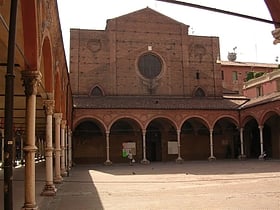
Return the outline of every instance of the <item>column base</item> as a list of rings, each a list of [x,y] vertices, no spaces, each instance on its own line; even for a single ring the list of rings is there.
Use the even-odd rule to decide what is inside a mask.
[[[242,154],[244,155],[239,155],[238,158],[240,160],[245,160],[246,159],[246,155]]]
[[[61,176],[63,177],[67,177],[68,175],[67,171],[61,171]]]
[[[54,185],[45,185],[44,189],[43,190],[40,195],[43,196],[54,196],[55,195],[57,190]]]
[[[146,159],[142,159],[144,160],[141,160],[141,164],[147,165],[150,164],[150,161]]]
[[[260,160],[265,160],[266,159],[266,155],[265,154],[261,154],[258,158]]]
[[[35,203],[34,205],[30,204],[24,204],[24,207],[23,205],[22,210],[38,210],[38,207]]]
[[[61,176],[59,177],[55,177],[54,179],[54,183],[57,184],[61,184],[63,182],[63,178]]]
[[[185,161],[180,157],[179,156],[176,160],[176,163],[181,164]]]
[[[105,166],[111,166],[112,164],[113,163],[109,160],[106,160],[104,163]]]
[[[209,161],[213,161],[217,159],[215,158],[217,157],[211,156],[208,158]]]

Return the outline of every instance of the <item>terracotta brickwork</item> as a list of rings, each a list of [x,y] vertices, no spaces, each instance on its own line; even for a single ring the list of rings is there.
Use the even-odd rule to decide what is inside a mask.
[[[89,95],[94,87],[97,86],[102,89],[105,95],[137,95],[192,96],[198,87],[202,88],[207,96],[221,96],[222,92],[220,66],[216,61],[219,56],[219,41],[217,37],[206,37],[192,36],[188,35],[188,26],[175,21],[148,8],[112,20],[108,20],[106,30],[102,31],[71,29],[71,74],[72,89],[74,94],[78,94]],[[162,68],[160,74],[155,78],[149,79],[145,78],[139,73],[138,62],[140,56],[144,53],[152,53],[160,57],[162,64]]]
[[[71,85],[74,97],[73,126],[73,157],[75,162],[80,163],[104,162],[108,164],[128,161],[122,155],[123,144],[127,142],[135,145],[134,159],[138,162],[175,160],[179,162],[183,160],[193,160],[235,158],[262,158],[265,150],[271,158],[280,158],[279,133],[277,127],[280,123],[277,96],[271,101],[271,96],[254,100],[238,95],[223,95],[228,87],[231,94],[235,91],[234,86],[223,84],[231,79],[232,71],[238,64],[230,65],[231,69],[226,66],[223,76],[221,69],[223,67],[219,61],[219,41],[218,37],[196,36],[189,35],[187,26],[148,8],[147,8],[107,21],[107,26],[105,30],[85,30],[71,29],[70,72]],[[245,71],[242,66],[235,71]],[[242,86],[238,82],[237,91]]]

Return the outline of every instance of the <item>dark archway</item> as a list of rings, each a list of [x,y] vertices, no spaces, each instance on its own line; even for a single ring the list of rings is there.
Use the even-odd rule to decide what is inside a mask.
[[[260,134],[257,121],[256,120],[252,118],[246,124],[244,128],[244,146],[245,154],[247,158],[257,158],[259,157],[261,152],[260,147]]]
[[[128,143],[133,146],[132,151],[133,149],[133,157],[137,163],[138,162],[140,161],[142,157],[142,133],[140,127],[137,122],[132,119],[127,118],[123,118],[118,120],[111,126],[110,133],[110,160],[113,162],[128,162],[128,161],[127,157],[124,157],[122,152],[123,152],[124,146],[127,142]]]
[[[216,123],[214,127],[213,133],[214,143],[214,156],[219,159],[233,159],[238,158],[241,152],[240,143],[240,136],[238,128],[237,130],[237,125],[234,123],[232,119],[228,118],[220,118]]]
[[[153,120],[148,124],[148,125],[146,129],[146,156],[148,160],[152,162],[157,161],[163,161],[174,160],[178,157],[178,153],[176,152],[171,152],[171,150],[169,147],[176,145],[177,145],[177,135],[176,131],[175,126],[169,119],[163,118],[158,118]],[[176,144],[171,144],[174,143]]]
[[[264,123],[263,134],[263,136],[264,150],[267,156],[267,158],[280,158],[280,146],[279,148],[280,143],[279,136],[280,136],[280,132],[279,128],[280,124],[280,116],[275,113],[275,114],[268,117]]]
[[[162,148],[161,135],[160,126],[155,123],[151,123],[148,127],[147,129],[146,138],[146,155],[148,160],[153,162],[154,161],[161,161],[162,159]]]
[[[209,138],[210,134],[209,133],[209,129],[206,124],[202,119],[194,117],[195,118],[191,118],[184,122],[181,129],[181,154],[183,159],[186,160],[205,160],[209,157],[210,153]]]
[[[106,159],[106,140],[105,136],[104,131],[96,122],[89,120],[80,123],[76,128],[73,133],[73,161],[76,163],[100,163],[105,161]]]

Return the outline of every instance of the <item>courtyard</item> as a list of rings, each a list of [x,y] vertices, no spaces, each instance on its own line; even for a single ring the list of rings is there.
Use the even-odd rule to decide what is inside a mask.
[[[128,209],[146,210],[169,209],[205,209],[210,210],[223,209],[232,210],[230,209],[254,210],[259,209],[276,210],[280,209],[280,160],[271,160],[265,161],[253,160],[239,161],[235,160],[221,161],[186,161],[182,164],[177,164],[173,162],[153,162],[148,165],[144,165],[137,163],[131,166],[128,164],[115,164],[111,166],[97,165],[77,165],[72,168],[68,177],[64,177],[63,183],[55,186],[58,188],[57,195],[53,197],[45,197],[39,196],[44,186],[44,162],[37,164],[36,169],[36,200],[40,210],[98,210],[107,209],[111,210]],[[19,168],[14,170],[14,209],[20,209],[23,205],[24,201],[23,188],[23,168]],[[3,183],[3,169],[0,172],[1,186]],[[1,196],[1,203],[3,203],[3,196]]]

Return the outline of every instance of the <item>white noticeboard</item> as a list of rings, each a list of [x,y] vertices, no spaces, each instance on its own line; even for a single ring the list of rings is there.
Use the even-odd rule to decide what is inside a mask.
[[[178,154],[178,142],[176,141],[168,141],[168,154]]]
[[[123,151],[123,156],[125,156],[130,152],[133,154],[131,155],[136,155],[136,143],[134,142],[123,142],[122,147],[123,145],[122,153]]]

